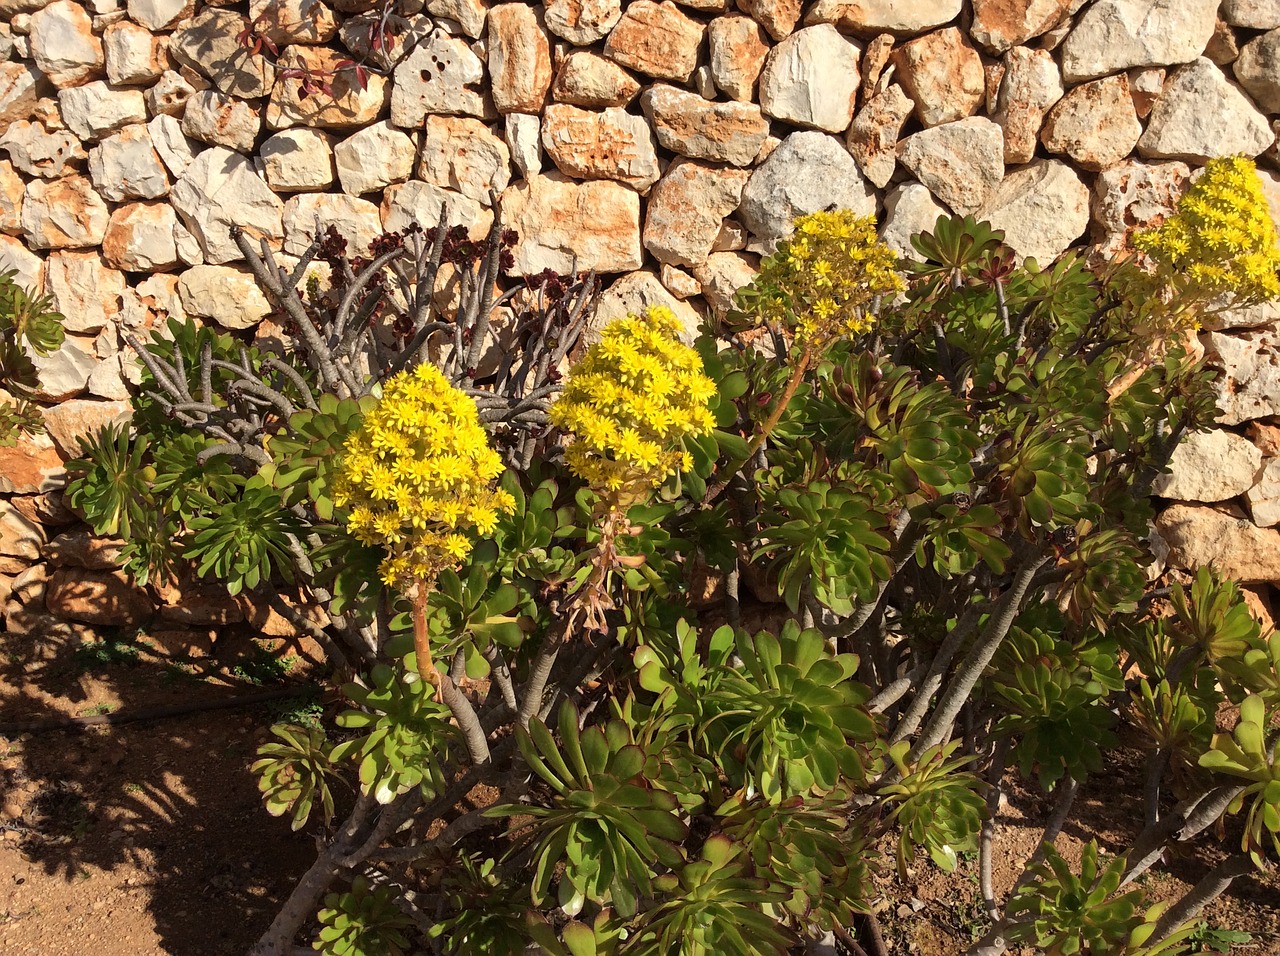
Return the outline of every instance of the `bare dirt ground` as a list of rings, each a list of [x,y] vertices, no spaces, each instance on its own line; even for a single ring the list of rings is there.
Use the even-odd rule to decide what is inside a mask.
[[[292,697],[252,706],[85,729],[0,734],[0,955],[9,956],[231,956],[243,953],[262,932],[295,880],[314,858],[314,832],[291,833],[286,822],[266,815],[248,767],[272,720],[332,717],[334,706],[305,695],[310,650],[231,634],[218,637],[213,656],[187,660],[150,647],[145,639],[113,647],[34,649],[0,633],[0,724],[59,715],[83,716],[227,699],[276,687]],[[946,875],[920,856],[903,883],[893,871],[892,845],[886,844],[885,898],[878,915],[890,953],[953,956],[986,930],[973,854],[964,858],[956,875]],[[1082,787],[1073,820],[1056,845],[1071,860],[1094,834],[1107,852],[1122,852],[1140,827],[1128,795],[1142,792],[1140,754],[1121,750],[1118,761]],[[1258,956],[1280,956],[1280,873],[1242,879],[1205,914],[1211,927],[1249,932],[1230,952]],[[1010,887],[1037,843],[1050,800],[1033,787],[1015,785],[997,823],[996,891]],[[1156,898],[1174,898],[1187,890],[1240,835],[1229,828],[1219,849],[1187,855],[1144,882]]]

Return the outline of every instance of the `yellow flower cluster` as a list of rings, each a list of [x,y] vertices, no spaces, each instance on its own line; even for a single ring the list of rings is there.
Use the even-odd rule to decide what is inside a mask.
[[[763,318],[794,321],[797,337],[820,346],[842,336],[859,334],[868,330],[874,318],[865,309],[874,297],[902,292],[906,285],[897,270],[897,254],[877,238],[874,216],[859,217],[847,209],[808,214],[795,219],[793,236],[779,243],[776,253],[764,261],[755,288],[766,292],[757,307]]]
[[[616,499],[641,498],[677,470],[692,465],[688,453],[682,450],[684,438],[709,434],[715,422],[707,404],[716,392],[715,384],[704,374],[700,356],[678,340],[679,322],[668,308],[651,307],[644,317],[630,316],[610,324],[574,367],[563,393],[550,410],[550,422],[570,433],[573,439],[565,454],[571,470],[597,491]]]
[[[1177,213],[1158,228],[1135,234],[1132,245],[1149,255],[1177,284],[1186,284],[1185,293],[1210,299],[1224,293],[1232,293],[1237,303],[1262,301],[1280,296],[1280,280],[1276,279],[1280,263],[1277,233],[1253,162],[1243,156],[1209,160],[1201,176],[1180,200]]]
[[[470,528],[485,536],[494,530],[500,513],[510,513],[516,504],[510,495],[492,485],[504,469],[499,455],[491,447],[474,402],[450,383],[436,367],[425,364],[386,380],[380,401],[347,440],[333,491],[335,504],[350,508],[347,527],[363,544],[384,546],[389,552],[379,568],[384,584],[402,589],[433,580],[442,569],[459,565],[471,552]]]

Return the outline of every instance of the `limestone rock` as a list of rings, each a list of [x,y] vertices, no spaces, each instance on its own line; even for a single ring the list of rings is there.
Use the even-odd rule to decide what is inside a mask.
[[[46,541],[46,536],[43,528],[20,513],[8,502],[0,502],[0,554],[7,558],[20,558],[27,564],[31,564],[39,560]]]
[[[494,103],[500,113],[533,113],[541,110],[552,79],[552,72],[548,39],[533,9],[522,3],[507,3],[492,8],[488,18],[488,57],[489,81]]]
[[[1237,80],[1262,109],[1270,113],[1280,112],[1280,28],[1262,35],[1245,44],[1233,65],[1233,71]]]
[[[78,138],[67,129],[48,131],[43,124],[24,120],[9,124],[0,139],[0,148],[8,152],[12,165],[28,175],[49,179],[55,179],[74,171],[74,167],[85,160],[86,154]]]
[[[43,260],[29,250],[21,240],[7,235],[0,235],[0,272],[12,270],[15,274],[15,280],[26,289],[38,291],[42,284],[42,277]]]
[[[82,441],[96,435],[101,428],[113,423],[128,421],[132,413],[131,404],[121,401],[97,401],[82,399],[72,399],[44,411],[45,426],[49,436],[60,453],[69,459],[78,456]]]
[[[1094,225],[1094,238],[1099,255],[1109,261],[1130,249],[1129,239],[1134,231],[1155,226],[1172,214],[1190,179],[1190,167],[1180,162],[1147,164],[1136,160],[1127,160],[1102,172],[1095,181],[1091,212]]]
[[[762,112],[771,117],[801,126],[837,133],[845,131],[852,119],[859,81],[858,66],[859,50],[830,24],[819,24],[801,30],[786,38],[770,51],[759,78],[759,101]]]
[[[846,138],[846,146],[866,177],[879,188],[884,188],[891,179],[897,164],[896,150],[901,130],[916,105],[898,84],[893,84],[873,97],[857,114],[849,128]]]
[[[1280,416],[1280,334],[1270,328],[1231,333],[1210,332],[1200,335],[1205,348],[1207,365],[1223,371],[1214,384],[1219,412],[1217,420],[1221,423],[1230,426],[1258,419],[1268,419]]]
[[[133,124],[102,140],[89,154],[89,171],[97,191],[110,202],[122,202],[135,199],[154,199],[167,195],[170,188],[169,178],[160,157],[154,148],[148,127],[144,124]]]
[[[40,375],[40,385],[35,391],[36,397],[48,403],[59,403],[75,397],[83,393],[95,364],[94,358],[75,343],[69,335],[58,350],[46,356],[29,354]]]
[[[392,44],[388,45],[382,39],[382,15],[375,8],[374,12],[348,17],[340,23],[339,32],[341,42],[351,53],[354,60],[387,73],[421,42],[427,38],[436,27],[431,18],[420,13],[400,20],[398,31]],[[484,33],[482,17],[480,35]],[[487,11],[482,9],[482,14],[487,15]]]
[[[372,73],[367,74],[364,89],[359,85],[354,68],[338,67],[341,62],[350,60],[342,52],[322,47],[291,46],[282,49],[281,58],[287,62],[300,62],[310,70],[330,76],[331,91],[322,95],[303,95],[302,80],[281,75],[272,88],[265,115],[266,124],[273,129],[281,129],[299,125],[344,130],[362,128],[376,121],[386,105],[389,93],[387,77]]]
[[[249,271],[235,267],[219,265],[197,265],[183,272],[179,278],[178,289],[183,307],[187,314],[199,318],[209,319],[228,329],[236,330],[252,328],[273,309]]]
[[[211,147],[198,155],[172,189],[172,204],[185,225],[196,238],[207,262],[211,264],[220,264],[243,258],[230,235],[232,225],[242,226],[250,236],[278,239],[283,236],[281,220],[283,204],[255,172],[250,162],[241,154],[218,147]]]
[[[701,317],[691,306],[677,299],[668,292],[656,275],[648,271],[640,271],[620,278],[602,293],[594,314],[589,321],[585,338],[590,343],[598,337],[598,333],[611,322],[632,315],[643,315],[650,307],[658,306],[670,309],[683,326],[680,337],[686,344],[691,344],[697,336]]]
[[[56,0],[31,15],[29,40],[31,56],[36,66],[59,88],[79,85],[102,74],[104,66],[104,54],[101,40],[94,35],[92,18],[81,5],[70,0]]]
[[[83,140],[95,140],[115,132],[128,125],[145,122],[147,118],[144,96],[139,90],[111,90],[103,81],[95,81],[82,86],[61,90],[57,96],[62,117],[68,128]]]
[[[1145,157],[1182,159],[1202,164],[1212,157],[1242,154],[1251,157],[1259,155],[1276,140],[1267,120],[1210,60],[1202,57],[1176,70],[1165,84],[1164,91],[1154,105],[1146,130],[1138,142],[1137,151]]]
[[[338,21],[332,9],[322,0],[249,0],[249,15],[258,26],[259,33],[281,46],[294,43],[314,45],[326,43],[338,33]]]
[[[33,249],[83,248],[98,245],[102,240],[109,216],[106,204],[93,188],[89,179],[83,176],[69,176],[50,182],[35,180],[28,184],[24,197],[21,217],[24,237]]]
[[[170,37],[169,50],[175,60],[210,79],[222,93],[244,99],[251,99],[268,95],[276,83],[276,69],[264,55],[252,53],[235,39],[250,25],[248,19],[229,10],[211,7],[206,8]]]
[[[1051,109],[1041,135],[1041,140],[1048,152],[1068,155],[1078,166],[1091,171],[1099,171],[1117,163],[1131,153],[1143,131],[1137,116],[1126,75],[1120,74],[1076,86]]]
[[[1213,32],[1219,0],[1098,0],[1084,9],[1062,46],[1062,70],[1064,78],[1069,84],[1096,78],[1133,67],[1164,66],[1189,62],[1201,55]]]
[[[541,120],[538,115],[512,113],[504,116],[504,138],[516,168],[524,177],[528,178],[541,172],[542,167],[541,150]]]
[[[975,217],[990,221],[993,227],[1005,231],[1005,243],[1021,257],[1034,257],[1042,267],[1046,266],[1086,232],[1089,224],[1089,189],[1068,165],[1056,160],[1037,160],[1010,173]]]
[[[582,179],[614,179],[643,191],[658,180],[659,173],[653,133],[644,119],[614,107],[600,112],[583,110],[566,104],[552,104],[544,111],[542,127],[543,147],[561,172]]]
[[[305,193],[290,198],[285,204],[283,216],[284,236],[283,250],[287,254],[301,257],[315,237],[323,234],[329,226],[334,226],[347,241],[348,255],[368,256],[370,243],[383,232],[380,210],[374,203],[350,195],[318,193]]]
[[[984,77],[981,59],[958,28],[951,27],[922,36],[903,45],[894,54],[899,80],[916,105],[916,115],[925,127],[933,127],[965,118],[977,112],[984,98]]]
[[[1046,113],[1063,95],[1063,88],[1057,66],[1049,52],[1016,46],[1008,52],[1003,60],[1005,69],[992,119],[1001,126],[1004,140],[1004,161],[1008,164],[1027,163],[1033,158],[1038,138]]]
[[[972,214],[987,204],[1002,183],[1004,140],[1001,128],[986,118],[970,117],[963,120],[927,129],[906,138],[898,145],[899,159],[932,194],[959,215]]]
[[[174,117],[166,114],[162,114],[155,117],[148,125],[153,147],[173,177],[179,177],[184,174],[200,148],[182,132],[180,121]]]
[[[861,35],[887,32],[902,36],[919,34],[947,24],[960,15],[962,0],[865,0],[818,0],[805,15],[805,23],[832,23],[844,32],[851,32]]]
[[[1280,458],[1270,458],[1261,470],[1256,483],[1246,491],[1245,495],[1254,523],[1260,527],[1273,527],[1280,523]]]
[[[1266,30],[1280,28],[1280,0],[1223,0],[1220,10],[1221,17],[1230,25],[1249,29]]]
[[[637,270],[643,262],[640,231],[640,201],[636,191],[612,181],[575,182],[558,174],[536,175],[507,187],[500,199],[503,221],[520,235],[512,275],[533,275],[547,268],[564,273],[593,270],[604,273]]]
[[[0,160],[0,233],[17,234],[21,232],[21,207],[25,189],[25,181],[15,171],[12,164],[7,160]]]
[[[276,133],[265,141],[259,151],[267,183],[274,192],[296,192],[328,189],[336,179],[332,137],[324,132],[303,127],[296,127]]]
[[[762,117],[760,108],[752,104],[732,102],[724,103],[709,101],[694,93],[664,84],[655,84],[644,93],[641,103],[644,111],[656,133],[658,141],[663,147],[683,156],[726,163],[736,166],[748,166],[753,162],[769,132],[769,122]]]
[[[92,571],[80,568],[62,568],[51,574],[46,590],[45,603],[48,612],[63,619],[103,626],[133,627],[141,625],[151,618],[155,610],[153,602],[144,590],[133,585],[122,571]]]
[[[426,122],[426,132],[417,174],[423,180],[454,190],[484,205],[490,205],[490,192],[501,193],[510,181],[510,153],[505,143],[479,120],[463,117],[429,116]]]
[[[33,115],[42,96],[49,85],[48,79],[31,64],[22,62],[1,62],[0,67],[0,124],[6,124],[29,118]]]
[[[144,97],[147,109],[153,116],[166,115],[180,118],[190,97],[198,91],[196,86],[180,73],[171,70],[165,72],[145,90]],[[201,82],[206,82],[200,77]]]
[[[66,475],[62,457],[56,450],[51,439],[42,434],[18,439],[14,445],[0,449],[0,494],[24,496],[56,491],[66,485]],[[24,499],[15,498],[8,501],[16,510]],[[39,516],[27,514],[28,520],[34,520]]]
[[[701,293],[715,315],[721,317],[734,307],[735,293],[751,282],[758,270],[758,259],[752,255],[730,251],[711,253],[705,261],[694,268],[695,277],[699,284]]]
[[[545,24],[550,32],[578,46],[588,46],[606,37],[622,16],[621,0],[547,0],[544,10]]]
[[[140,25],[127,21],[120,21],[110,25],[104,30],[102,38],[107,79],[114,86],[152,83],[164,73],[164,65],[167,58],[165,45],[162,40]]]
[[[127,7],[129,18],[154,33],[172,28],[179,21],[191,15],[194,9],[194,0],[128,0]]]
[[[119,538],[97,537],[87,530],[73,530],[61,533],[41,549],[41,554],[52,568],[77,567],[92,570],[112,570],[123,567],[124,560],[121,556],[126,543]],[[112,407],[118,403],[90,402],[78,402],[66,403],[72,405]],[[90,417],[94,414],[92,410],[87,410]]]
[[[418,128],[427,114],[468,115],[482,117],[486,114],[485,100],[479,85],[485,76],[483,63],[464,41],[437,30],[398,64],[394,72],[391,96],[391,123],[400,128]]]
[[[826,209],[833,203],[861,215],[873,214],[875,210],[874,191],[861,174],[856,163],[838,139],[816,131],[801,131],[790,134],[752,173],[744,190],[740,213],[742,221],[753,234],[767,243],[790,234],[795,216]]]
[[[1147,117],[1163,89],[1166,73],[1164,69],[1149,68],[1140,70],[1132,70],[1127,74],[1130,92],[1136,114],[1141,120]]]
[[[477,202],[461,194],[430,183],[413,180],[406,183],[390,186],[384,193],[380,209],[384,232],[403,231],[412,223],[426,228],[437,225],[443,208],[447,225],[463,225],[471,238],[477,239],[487,234],[492,222],[492,213]]]
[[[1271,582],[1280,579],[1280,531],[1257,527],[1252,521],[1206,506],[1175,504],[1163,511],[1155,520],[1156,531],[1169,547],[1169,565],[1188,570],[1209,566],[1221,575],[1242,583]]]
[[[607,38],[603,54],[623,66],[657,78],[686,83],[690,81],[697,66],[698,54],[706,27],[701,22],[688,17],[671,1],[633,0]]]
[[[903,258],[919,260],[921,256],[915,250],[910,241],[912,236],[922,232],[932,232],[939,217],[948,215],[947,209],[937,202],[927,188],[917,182],[907,182],[893,188],[885,197],[885,214],[879,237]]]
[[[458,24],[464,35],[473,39],[478,39],[484,35],[485,27],[490,0],[428,0],[426,7],[431,14],[452,20]]]
[[[969,31],[974,40],[990,52],[996,54],[1003,53],[1048,31],[1062,21],[1076,4],[1069,0],[973,0],[973,22]]]
[[[576,49],[564,58],[556,74],[551,91],[554,101],[586,108],[624,107],[631,102],[640,91],[640,83],[620,66],[592,51]]]
[[[175,239],[175,230],[178,225],[177,215],[168,203],[133,203],[121,206],[112,212],[102,244],[103,256],[112,267],[128,272],[148,272],[165,271],[176,266],[179,260]]]
[[[708,27],[709,65],[714,85],[732,99],[742,102],[753,101],[756,82],[770,49],[762,29],[755,20],[745,16],[725,16],[714,19]]]
[[[724,221],[740,204],[749,173],[745,170],[720,169],[684,159],[677,159],[668,168],[649,196],[643,234],[644,247],[661,263],[695,267],[703,262],[710,253]]]
[[[188,101],[181,122],[182,131],[187,137],[212,145],[221,146],[251,155],[261,127],[261,119],[257,110],[245,101],[233,98],[213,90],[196,92]]]
[[[351,196],[358,196],[384,189],[388,185],[405,181],[411,178],[416,149],[410,137],[384,121],[364,128],[334,146],[333,154],[343,191]]]
[[[1250,422],[1246,430],[1249,438],[1262,451],[1264,458],[1275,458],[1280,457],[1280,426],[1272,425],[1261,422]]]
[[[802,4],[801,0],[736,0],[735,6],[749,16],[763,27],[774,40],[780,41],[792,33],[800,19]]]
[[[53,297],[55,308],[64,316],[63,329],[77,333],[94,333],[105,327],[119,312],[126,282],[121,272],[107,266],[96,251],[68,251],[52,252],[46,261],[46,292]]]
[[[1242,494],[1253,486],[1262,463],[1262,452],[1245,437],[1220,429],[1188,434],[1175,449],[1170,459],[1168,471],[1156,477],[1152,485],[1152,493],[1168,499],[1211,503],[1228,500]]]

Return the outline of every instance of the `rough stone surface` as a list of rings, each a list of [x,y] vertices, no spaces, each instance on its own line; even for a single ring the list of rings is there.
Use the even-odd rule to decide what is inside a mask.
[[[295,192],[327,189],[336,180],[332,137],[321,131],[304,128],[294,128],[276,133],[264,142],[260,150],[267,184],[275,192]]]
[[[235,330],[252,328],[271,311],[271,306],[248,271],[234,267],[219,265],[197,265],[187,270],[179,277],[178,290],[184,310],[191,316],[212,320],[225,328]]]
[[[123,567],[122,552],[126,543],[119,539],[93,536],[88,530],[75,530],[61,533],[41,549],[41,554],[52,568],[77,567],[92,570],[112,570]],[[112,406],[116,403],[77,402],[67,404],[87,406]]]
[[[108,26],[102,34],[107,80],[114,86],[151,83],[164,73],[167,45],[145,28],[129,21],[119,21]]]
[[[393,183],[403,182],[411,178],[416,151],[413,140],[407,135],[384,121],[364,128],[334,146],[333,155],[343,192],[351,196],[359,196],[380,190]]]
[[[6,150],[13,166],[27,175],[50,179],[55,179],[72,172],[86,159],[86,154],[77,136],[65,129],[49,131],[42,123],[23,120],[9,125],[0,138],[0,149]]]
[[[548,0],[544,9],[545,25],[550,32],[578,46],[588,46],[606,37],[622,16],[621,0]]]
[[[552,72],[548,39],[532,8],[522,3],[508,3],[493,7],[488,16],[488,65],[493,102],[500,113],[531,113],[541,110],[552,79]]]
[[[1210,366],[1225,371],[1214,383],[1219,411],[1218,422],[1231,426],[1258,419],[1268,419],[1280,416],[1280,334],[1270,328],[1233,333],[1211,332],[1202,334],[1201,339],[1206,351],[1206,361]]]
[[[897,76],[915,103],[917,117],[926,128],[963,119],[977,112],[984,99],[984,76],[981,58],[959,29],[953,27],[934,32],[906,43],[895,52],[894,59],[898,68]]]
[[[924,130],[908,137],[899,144],[899,159],[932,194],[959,215],[973,214],[991,199],[1003,178],[1004,137],[1000,127],[984,117],[972,117]]]
[[[1028,163],[1034,155],[1039,133],[1048,110],[1062,98],[1064,92],[1058,68],[1051,54],[1047,51],[1016,47],[1008,52],[1003,61],[1004,71],[992,119],[1002,128],[1004,143],[1004,161],[1008,164]]]
[[[620,66],[592,51],[576,49],[563,59],[555,77],[551,92],[554,101],[587,108],[623,107],[630,103],[640,91],[641,84]]]
[[[43,261],[39,256],[31,252],[19,239],[6,235],[0,235],[0,271],[14,271],[15,280],[28,289],[39,290],[41,286]]]
[[[683,156],[726,163],[736,166],[748,166],[753,162],[769,132],[769,124],[755,104],[712,102],[694,93],[664,84],[656,84],[647,90],[640,104],[654,129],[661,146]]]
[[[144,97],[148,111],[155,116],[163,114],[180,118],[190,97],[199,90],[180,72],[165,71],[160,78],[145,91]]]
[[[500,193],[510,182],[510,154],[507,146],[482,123],[474,118],[429,117],[417,174],[421,179],[456,191],[487,206],[490,201],[490,192]]]
[[[1230,25],[1249,29],[1270,30],[1280,27],[1280,0],[1223,0],[1220,10],[1220,14],[1224,21]]]
[[[614,179],[644,192],[660,175],[653,132],[643,118],[613,107],[597,113],[564,104],[551,104],[544,112],[542,127],[542,146],[561,172],[581,179]]]
[[[302,80],[281,74],[272,88],[265,114],[265,122],[272,130],[301,125],[339,130],[350,130],[362,128],[374,122],[384,109],[390,92],[386,77],[370,72],[362,89],[352,69],[339,69],[339,64],[350,59],[341,52],[325,48],[293,45],[282,49],[282,60],[301,64],[303,68],[330,76],[331,93],[304,96]]]
[[[746,102],[753,100],[757,80],[770,48],[762,29],[755,20],[745,16],[728,16],[715,19],[708,28],[709,66],[713,81],[717,88],[734,100]]]
[[[109,215],[107,205],[93,188],[89,178],[81,176],[69,176],[53,181],[35,180],[29,183],[24,196],[21,218],[24,238],[33,249],[85,248],[99,245],[105,232]]]
[[[94,333],[105,327],[120,311],[121,301],[126,285],[124,276],[114,268],[109,268],[96,251],[59,251],[50,254],[46,262],[46,292],[53,297],[55,307],[64,317],[63,327],[66,331],[77,333]]]
[[[114,268],[130,272],[144,272],[163,271],[174,268],[179,262],[174,230],[178,227],[177,215],[168,203],[133,203],[120,206],[112,212],[102,244],[103,257]]]
[[[230,235],[232,225],[242,226],[250,236],[279,240],[283,234],[281,219],[283,204],[256,173],[247,159],[238,153],[218,147],[210,147],[194,159],[183,176],[172,188],[172,204],[187,228],[196,238],[207,262],[215,265],[241,259],[242,255]]]
[[[157,116],[147,124],[153,146],[172,176],[179,177],[184,174],[201,147],[190,139],[182,132],[180,120],[165,113]]]
[[[182,131],[187,137],[212,145],[221,146],[247,154],[253,151],[261,126],[261,118],[258,111],[247,103],[213,90],[196,92],[188,101],[181,122]]]
[[[21,232],[21,205],[25,190],[25,181],[15,171],[12,163],[7,160],[0,160],[0,233],[17,234]]]
[[[94,34],[92,18],[83,6],[70,0],[56,0],[31,15],[29,39],[31,55],[36,65],[56,87],[76,86],[103,74],[105,62],[102,41]]]
[[[236,37],[250,25],[248,19],[229,10],[212,7],[203,10],[170,38],[169,51],[175,60],[211,80],[221,92],[242,98],[255,98],[269,95],[276,81],[276,69],[266,57],[260,54],[255,55],[237,42]]]
[[[527,179],[542,171],[541,130],[541,118],[533,114],[513,114],[505,115],[504,137],[516,169]]]
[[[115,132],[128,125],[146,122],[145,98],[140,90],[112,90],[103,81],[95,81],[85,85],[59,91],[58,102],[62,117],[68,128],[83,140],[95,140]]]
[[[713,314],[722,316],[734,307],[734,298],[737,290],[748,284],[757,272],[759,263],[758,257],[734,251],[721,251],[711,253],[704,262],[694,267],[694,276]]]
[[[1102,257],[1113,258],[1130,249],[1129,239],[1135,230],[1156,226],[1175,211],[1177,199],[1181,196],[1190,177],[1190,168],[1181,161],[1149,164],[1134,160],[1127,160],[1101,173],[1095,181],[1091,212],[1094,225],[1093,239]]]
[[[862,34],[888,32],[900,35],[915,35],[948,24],[959,15],[962,7],[962,0],[855,0],[818,0],[805,15],[805,23],[833,23],[842,31]]]
[[[122,571],[94,571],[78,568],[65,568],[54,571],[46,587],[45,604],[49,613],[63,619],[103,626],[139,626],[151,618],[155,609],[153,602],[144,590],[133,585]]]
[[[1274,30],[1254,39],[1244,45],[1232,66],[1233,73],[1238,81],[1261,108],[1271,113],[1280,112],[1280,30]]]
[[[44,412],[45,427],[57,450],[68,459],[75,457],[79,454],[82,440],[92,437],[104,426],[114,423],[127,421],[133,412],[129,402],[115,401],[97,401],[85,399],[72,399]]]
[[[490,0],[428,0],[426,7],[431,14],[452,20],[458,24],[464,35],[476,40],[483,36]]]
[[[685,159],[680,159],[670,165],[650,194],[642,239],[645,247],[661,263],[694,267],[704,261],[711,252],[726,217],[738,207],[749,175],[745,170],[722,170]]]
[[[697,66],[698,55],[706,28],[701,22],[687,16],[670,0],[656,3],[651,0],[633,0],[607,38],[603,54],[623,66],[657,78],[688,84]]]
[[[415,128],[421,125],[427,114],[438,114],[484,116],[486,112],[485,98],[478,87],[485,75],[483,62],[464,41],[438,30],[400,62],[394,71],[390,105],[391,123],[402,128]]]
[[[171,28],[180,20],[191,15],[194,8],[194,0],[128,0],[127,9],[130,19],[151,31],[156,32]]]
[[[759,78],[759,107],[765,115],[797,125],[837,133],[846,130],[852,118],[859,82],[858,49],[829,24],[819,24],[799,31],[786,38],[770,51]]]
[[[54,491],[64,486],[66,474],[63,465],[63,459],[56,450],[51,440],[45,434],[19,439],[14,445],[0,449],[0,493],[25,496]],[[22,499],[11,499],[10,503],[16,507]],[[28,514],[28,520],[35,520],[37,516]]]
[[[592,269],[604,273],[637,270],[642,264],[639,197],[632,188],[610,181],[577,182],[555,173],[534,176],[507,187],[500,199],[503,220],[523,238],[515,250],[514,275],[531,275],[548,268],[565,273]]]
[[[284,238],[283,249],[286,254],[301,256],[316,236],[324,233],[329,226],[334,226],[347,241],[349,255],[368,256],[370,242],[382,233],[381,213],[378,206],[369,201],[342,194],[307,193],[296,196],[286,202],[283,214]]]
[[[1120,74],[1076,86],[1049,111],[1040,139],[1049,152],[1068,155],[1078,166],[1091,171],[1099,171],[1119,162],[1131,153],[1143,131],[1137,116],[1127,76]]]
[[[1259,528],[1248,519],[1204,505],[1173,504],[1158,516],[1155,523],[1157,532],[1169,547],[1168,563],[1175,567],[1190,570],[1200,567],[1210,567],[1223,576],[1242,583],[1271,582],[1280,579],[1280,531],[1269,528]]]
[[[1260,470],[1256,483],[1246,491],[1245,496],[1254,523],[1260,527],[1273,527],[1280,523],[1280,458],[1271,458],[1265,462],[1265,466]]]
[[[93,357],[78,345],[69,335],[58,350],[46,356],[31,354],[31,359],[40,376],[40,385],[35,391],[35,397],[51,403],[59,403],[78,396],[84,392],[90,375],[96,363]]]
[[[1157,476],[1152,486],[1153,493],[1166,498],[1184,501],[1213,503],[1233,498],[1253,487],[1262,463],[1262,452],[1245,437],[1222,429],[1188,434],[1173,451],[1166,473]]]
[[[799,21],[802,9],[802,0],[737,0],[736,7],[751,17],[765,29],[774,40],[781,40],[792,33]]]
[[[1006,243],[1021,257],[1034,257],[1038,263],[1048,264],[1086,232],[1089,224],[1089,189],[1067,164],[1054,160],[1037,160],[1008,174],[994,194],[977,214],[977,219],[988,219],[995,228],[1004,230]]]
[[[155,199],[167,195],[170,189],[170,181],[163,162],[154,148],[148,127],[144,124],[134,124],[102,140],[89,154],[89,172],[99,195],[111,202],[121,202],[137,199]]]
[[[330,40],[338,33],[338,20],[333,11],[323,0],[249,0],[249,15],[258,25],[259,33],[281,46],[292,43],[321,44]]]
[[[679,337],[689,345],[698,335],[699,315],[690,306],[671,295],[662,284],[658,276],[651,272],[641,271],[623,277],[612,284],[602,294],[594,314],[589,321],[586,338],[589,343],[597,338],[600,331],[612,321],[631,315],[644,314],[650,307],[659,306],[670,309],[683,326]]]
[[[0,62],[0,123],[6,124],[29,118],[35,110],[43,94],[49,87],[49,80],[30,63]]]
[[[947,209],[936,201],[927,188],[917,182],[906,182],[890,190],[885,199],[885,213],[880,232],[881,239],[902,257],[919,260],[920,256],[911,244],[910,238],[919,232],[932,231],[939,217],[948,215]]]
[[[1146,130],[1137,143],[1137,152],[1146,157],[1183,159],[1202,163],[1213,157],[1240,154],[1252,157],[1262,153],[1276,139],[1267,120],[1210,60],[1202,57],[1176,70],[1167,81],[1163,92],[1154,105]]]
[[[384,231],[402,231],[411,224],[430,225],[438,222],[444,208],[446,221],[467,228],[470,236],[477,239],[486,234],[492,221],[492,214],[479,203],[459,193],[431,183],[412,180],[406,183],[392,186],[385,191],[380,209]]]
[[[1070,0],[973,0],[973,21],[969,31],[974,40],[993,54],[999,54],[1041,35],[1060,23],[1076,5]]]
[[[743,223],[757,238],[767,242],[789,235],[795,216],[826,209],[833,203],[862,215],[875,213],[875,200],[873,190],[839,140],[818,131],[799,131],[788,136],[751,175],[743,193],[740,215]]]
[[[855,117],[846,136],[846,146],[867,178],[879,188],[885,187],[891,179],[897,164],[896,148],[902,128],[914,108],[914,103],[901,87],[893,84],[865,104]]]
[[[1158,66],[1187,63],[1201,55],[1214,30],[1218,0],[1098,0],[1085,8],[1062,46],[1062,71],[1068,84],[1091,79],[1133,67]]]

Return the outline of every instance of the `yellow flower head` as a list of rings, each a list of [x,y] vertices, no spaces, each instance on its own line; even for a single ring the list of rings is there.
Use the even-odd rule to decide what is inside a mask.
[[[1182,293],[1207,300],[1231,292],[1237,304],[1280,298],[1280,250],[1277,246],[1277,232],[1253,161],[1243,157],[1211,159],[1180,201],[1177,213],[1157,228],[1134,234],[1133,246],[1149,256],[1162,274],[1188,286]]]
[[[333,494],[336,505],[349,507],[348,528],[361,543],[382,545],[389,552],[379,571],[386,585],[406,589],[419,582],[431,581],[442,569],[460,564],[471,551],[471,539],[461,532],[475,527],[481,534],[491,533],[501,513],[509,513],[515,506],[510,495],[493,487],[503,468],[499,454],[491,448],[474,402],[450,383],[436,367],[422,364],[416,370],[399,374],[385,381],[381,400],[347,440]]]
[[[860,334],[870,328],[874,318],[866,309],[875,297],[900,293],[905,287],[894,251],[877,238],[874,216],[859,217],[847,209],[803,215],[795,220],[793,236],[780,242],[774,255],[765,260],[753,287],[764,294],[756,299],[756,310],[763,320],[783,321],[794,327],[798,339],[807,340],[820,346],[842,336]]]
[[[679,322],[667,308],[651,307],[644,317],[631,316],[611,323],[575,366],[563,392],[550,411],[550,421],[573,436],[565,455],[571,470],[601,494],[616,498],[641,498],[682,467],[685,460],[684,439],[709,434],[715,423],[708,404],[717,388],[704,373],[699,354],[678,340]]]

